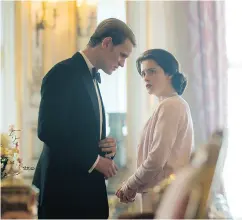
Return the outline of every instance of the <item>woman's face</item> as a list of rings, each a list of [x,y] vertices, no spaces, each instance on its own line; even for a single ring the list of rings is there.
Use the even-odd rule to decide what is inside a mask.
[[[171,86],[171,76],[165,74],[164,70],[153,60],[151,59],[146,60],[142,61],[141,66],[141,75],[145,83],[146,88],[149,94],[152,94],[158,97],[159,97],[166,93],[164,92],[168,89],[167,88]]]

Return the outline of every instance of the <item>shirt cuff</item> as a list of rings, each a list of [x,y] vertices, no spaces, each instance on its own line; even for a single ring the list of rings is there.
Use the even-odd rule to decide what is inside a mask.
[[[92,167],[88,170],[88,173],[91,173],[98,163],[100,158],[99,154],[95,162]]]
[[[128,179],[126,183],[127,187],[133,190],[137,190],[138,189],[140,185],[136,180],[135,176],[134,175],[136,174],[133,175]]]

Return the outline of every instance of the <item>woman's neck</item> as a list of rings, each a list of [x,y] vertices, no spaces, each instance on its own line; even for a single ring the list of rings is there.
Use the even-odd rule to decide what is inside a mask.
[[[159,101],[163,101],[165,99],[171,97],[176,96],[179,94],[173,89],[173,88],[166,91],[163,93],[161,93],[163,94],[158,97],[159,99]]]

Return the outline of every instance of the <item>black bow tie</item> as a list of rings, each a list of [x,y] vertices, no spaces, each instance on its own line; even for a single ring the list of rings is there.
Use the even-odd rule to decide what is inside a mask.
[[[92,75],[93,79],[94,79],[99,83],[101,83],[101,79],[100,74],[95,67],[93,68],[92,69]]]

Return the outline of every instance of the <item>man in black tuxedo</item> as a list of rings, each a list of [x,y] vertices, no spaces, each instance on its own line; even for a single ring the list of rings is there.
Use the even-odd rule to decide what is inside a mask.
[[[106,138],[105,113],[101,95],[99,90],[100,76],[97,70],[101,69],[109,75],[120,66],[123,67],[126,59],[131,53],[133,48],[136,44],[134,35],[130,28],[123,22],[117,19],[111,18],[100,23],[91,37],[86,49],[73,55],[74,56],[57,64],[47,73],[42,82],[41,93],[41,99],[38,122],[38,138],[45,143],[34,176],[33,184],[40,189],[38,217],[46,219],[58,219],[63,218],[68,219],[72,219],[76,218],[81,219],[107,219],[109,215],[109,211],[105,181],[116,174],[117,168],[112,159],[116,151],[116,144],[114,138]]]

